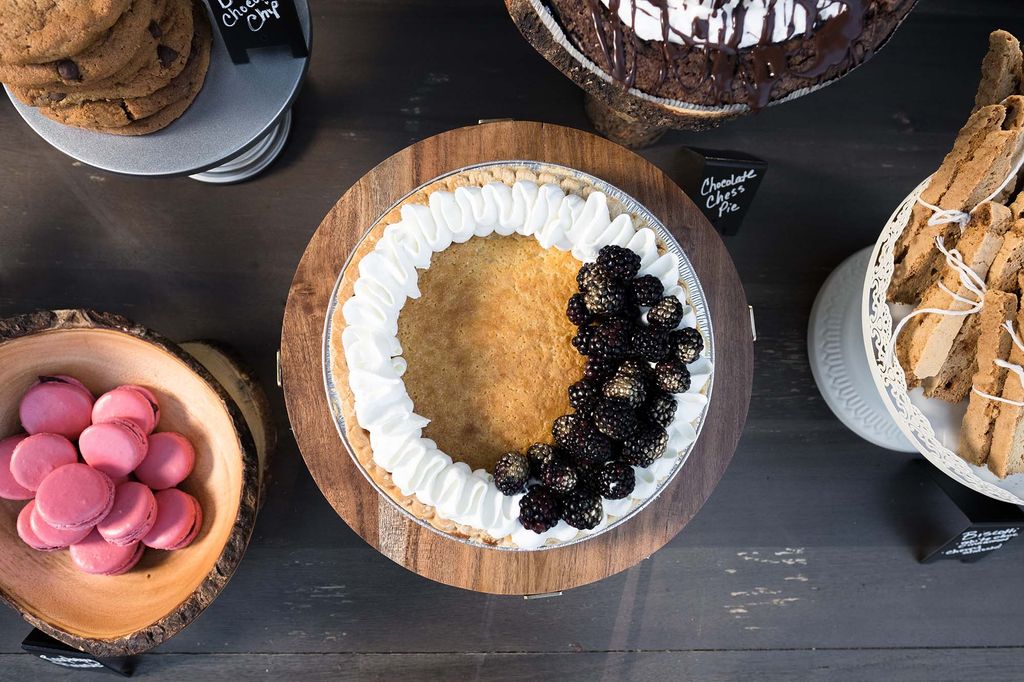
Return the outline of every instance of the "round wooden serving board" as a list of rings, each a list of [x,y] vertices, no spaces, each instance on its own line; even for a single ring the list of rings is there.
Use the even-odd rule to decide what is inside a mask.
[[[97,395],[122,383],[143,384],[159,395],[162,411],[159,429],[186,433],[197,450],[196,470],[180,487],[199,499],[204,511],[204,529],[189,548],[176,552],[148,551],[137,568],[118,577],[91,576],[74,569],[67,552],[39,553],[25,546],[16,535],[14,520],[22,503],[0,500],[0,599],[18,610],[29,623],[62,642],[101,658],[143,653],[169,639],[193,621],[221,593],[246,551],[262,496],[263,466],[276,437],[267,415],[265,394],[248,372],[223,349],[201,341],[180,346],[150,330],[117,315],[84,310],[44,311],[0,320],[0,382],[6,397],[0,399],[0,434],[16,433],[19,398],[39,375],[65,373],[80,379]]]
[[[530,122],[499,122],[453,130],[422,141],[400,151],[366,174],[342,196],[309,242],[292,283],[285,312],[281,351],[282,379],[288,411],[297,442],[316,483],[341,517],[366,541],[392,560],[432,580],[476,591],[505,594],[534,594],[554,592],[593,582],[633,566],[663,546],[683,528],[708,498],[732,457],[747,414],[752,382],[752,338],[747,304],[736,270],[719,236],[698,209],[664,173],[640,157],[602,138],[569,128]],[[715,336],[716,360],[714,394],[700,439],[681,472],[656,500],[628,523],[584,542],[544,551],[519,552],[488,549],[457,542],[412,521],[369,484],[346,451],[333,422],[325,391],[322,364],[322,339],[329,298],[342,266],[364,232],[393,204],[416,187],[451,170],[478,163],[502,160],[532,160],[564,165],[598,176],[638,199],[668,226],[690,258],[707,296]]]

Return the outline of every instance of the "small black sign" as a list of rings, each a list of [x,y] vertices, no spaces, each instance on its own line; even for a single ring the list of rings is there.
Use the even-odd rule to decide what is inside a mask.
[[[1015,505],[995,500],[965,487],[933,466],[923,463],[928,468],[932,478],[953,502],[969,523],[967,527],[937,548],[929,552],[921,559],[921,563],[929,563],[942,559],[954,559],[966,562],[976,561],[1001,548],[1024,530],[1024,511]]]
[[[237,64],[249,63],[247,51],[251,49],[278,46],[289,46],[294,57],[303,58],[308,56],[306,42],[293,0],[208,0],[210,6],[232,61]]]
[[[22,649],[49,663],[65,668],[86,671],[115,673],[125,677],[132,676],[134,669],[134,657],[97,658],[73,648],[53,638],[37,629],[33,629],[22,643]]]
[[[760,184],[766,172],[766,164],[759,159],[741,153],[691,148],[683,148],[680,152],[673,172],[679,185],[700,208],[711,223],[721,234],[728,235],[736,234]]]
[[[1018,536],[1023,526],[992,528],[972,527],[965,530],[923,560],[924,564],[939,559],[959,559],[965,561],[973,561],[981,558],[985,554],[1001,548],[1008,541]]]

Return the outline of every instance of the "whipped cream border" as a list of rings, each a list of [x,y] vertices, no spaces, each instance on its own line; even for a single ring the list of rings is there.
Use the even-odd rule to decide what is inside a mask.
[[[401,206],[402,220],[385,228],[385,236],[360,260],[356,294],[342,304],[338,299],[342,276],[338,278],[329,306],[323,341],[325,383],[340,436],[366,478],[381,494],[420,524],[445,535],[449,534],[412,515],[385,492],[363,468],[350,448],[332,374],[331,344],[333,320],[339,304],[346,324],[342,340],[359,425],[369,432],[374,462],[390,473],[400,492],[434,508],[439,517],[482,531],[499,541],[510,539],[517,546],[496,549],[545,549],[577,542],[626,520],[656,498],[685,462],[702,428],[712,387],[714,347],[711,323],[702,289],[685,254],[661,223],[637,201],[596,177],[565,167],[526,161],[481,163],[435,178],[396,202],[384,215]],[[686,313],[681,326],[699,327],[706,339],[705,352],[690,368],[693,379],[689,392],[677,395],[677,418],[669,428],[670,443],[665,455],[646,469],[635,468],[637,484],[633,494],[621,501],[604,500],[605,518],[597,528],[582,532],[562,522],[544,534],[529,532],[518,523],[518,496],[501,495],[486,471],[455,462],[421,434],[427,420],[415,414],[400,377],[405,368],[397,338],[397,316],[407,297],[419,296],[416,270],[429,267],[430,257],[454,242],[493,233],[533,235],[543,247],[567,250],[582,262],[595,260],[598,248],[611,243],[628,246],[641,254],[641,274],[654,274],[666,284],[666,291],[681,298]],[[430,192],[428,204],[405,204],[410,196],[452,175],[490,168],[564,174],[605,190],[627,211],[611,220],[606,194],[596,189],[586,199],[557,185],[518,181],[512,186],[497,181],[480,186]],[[351,303],[361,289],[379,310],[382,299],[390,300],[390,313],[367,326],[366,306]],[[375,276],[365,277],[363,262],[377,250],[379,256],[364,267]],[[651,225],[634,228],[634,216]],[[341,272],[343,276],[355,254],[354,249]],[[493,547],[476,541],[454,537],[470,544]],[[377,376],[358,373],[372,366]],[[394,296],[382,295],[381,281]],[[359,408],[359,393],[364,396],[364,410]],[[389,231],[395,235],[380,249]],[[658,254],[659,241],[666,249]],[[354,368],[349,357],[358,357]],[[689,304],[696,297],[697,310]]]

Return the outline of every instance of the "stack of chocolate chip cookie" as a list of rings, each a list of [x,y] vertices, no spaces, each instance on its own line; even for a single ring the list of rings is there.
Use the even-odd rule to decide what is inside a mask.
[[[117,135],[143,135],[162,129],[182,115],[202,88],[210,60],[211,31],[202,0],[55,0],[47,3],[17,3],[5,11],[0,26],[0,81],[8,85],[20,100],[39,109],[47,117],[64,124]]]

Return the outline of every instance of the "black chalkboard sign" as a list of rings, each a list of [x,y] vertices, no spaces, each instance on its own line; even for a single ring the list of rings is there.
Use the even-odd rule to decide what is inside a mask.
[[[248,63],[249,58],[247,53],[249,49],[279,46],[289,46],[294,57],[303,58],[309,56],[306,43],[293,0],[208,0],[211,9],[232,61],[237,64]]]
[[[22,643],[22,649],[47,662],[60,667],[82,671],[103,672],[112,673],[125,677],[131,677],[134,671],[134,657],[96,658],[77,650],[51,637],[37,629],[33,629]]]
[[[930,465],[925,464],[929,469],[933,479],[959,509],[969,522],[968,526],[937,548],[929,552],[921,559],[921,563],[929,563],[942,559],[954,559],[966,562],[976,561],[1005,546],[1007,542],[1017,537],[1024,529],[1024,512],[1017,506],[992,499],[963,486]]]
[[[679,153],[670,172],[680,186],[699,207],[711,223],[721,234],[731,235],[737,232],[760,184],[766,172],[766,164],[759,159],[742,153],[692,148],[682,148]]]

